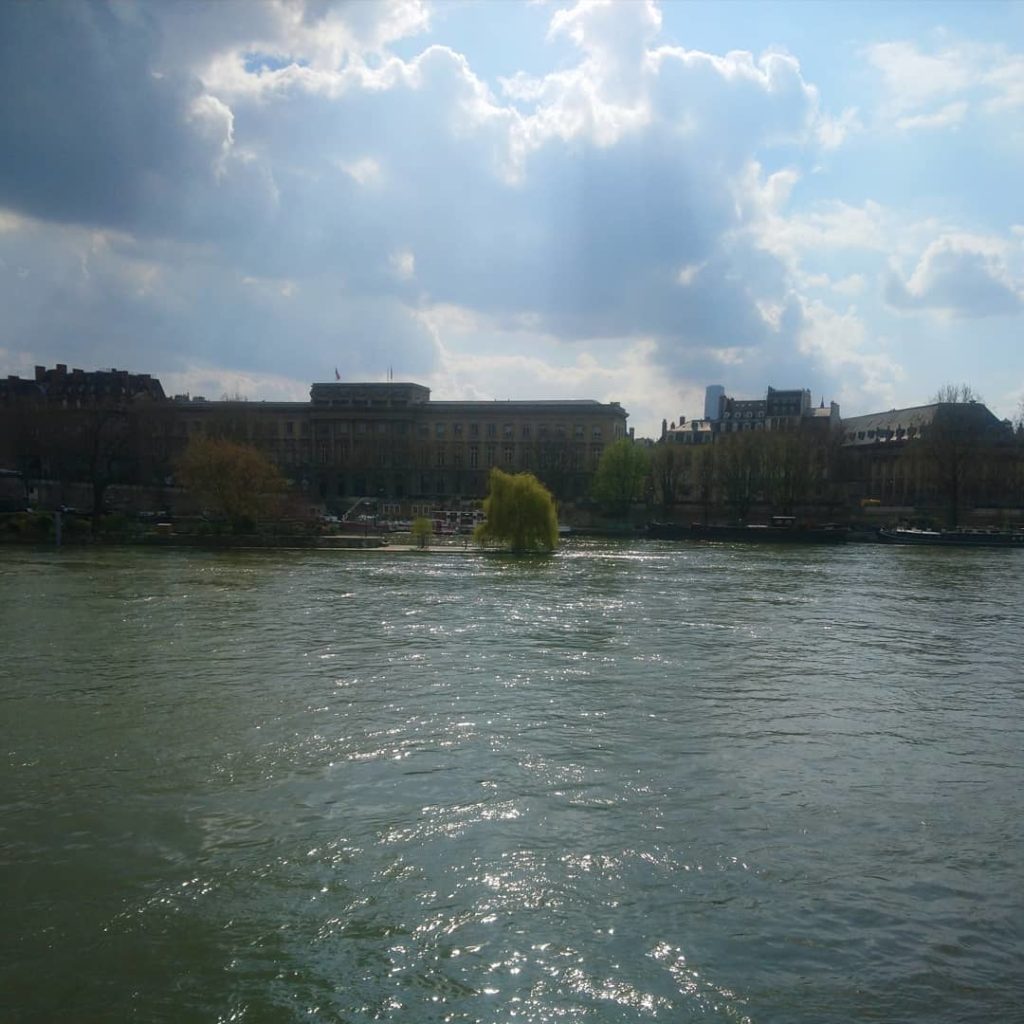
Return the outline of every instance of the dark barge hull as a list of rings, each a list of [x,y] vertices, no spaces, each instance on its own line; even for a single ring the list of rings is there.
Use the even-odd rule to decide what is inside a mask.
[[[648,525],[646,536],[653,539],[734,542],[752,543],[813,544],[838,544],[847,542],[847,532],[845,528],[810,528],[763,526],[688,525],[654,522]]]

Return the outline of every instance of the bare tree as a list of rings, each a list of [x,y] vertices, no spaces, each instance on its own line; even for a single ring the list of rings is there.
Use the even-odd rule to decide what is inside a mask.
[[[663,441],[654,447],[651,457],[651,472],[654,491],[656,499],[662,507],[666,509],[675,504],[679,482],[683,471],[683,454],[680,450],[680,446],[671,441]]]
[[[764,458],[762,436],[753,432],[743,432],[725,436],[716,443],[720,449],[718,463],[719,477],[726,502],[732,507],[736,519],[741,522],[746,520],[750,508],[757,499],[763,485]]]
[[[942,404],[963,404],[982,403],[984,399],[967,383],[954,383],[950,382],[941,386],[933,397],[931,402]]]
[[[962,509],[968,505],[984,462],[990,457],[993,444],[1002,438],[1001,425],[983,404],[979,395],[967,384],[947,384],[940,388],[935,397],[937,407],[931,422],[923,432],[918,451],[924,473],[945,505],[947,526],[956,527]]]
[[[797,505],[809,500],[820,475],[820,458],[817,447],[805,433],[794,431],[783,431],[760,435],[764,451],[763,480],[767,497],[777,512],[792,513]]]

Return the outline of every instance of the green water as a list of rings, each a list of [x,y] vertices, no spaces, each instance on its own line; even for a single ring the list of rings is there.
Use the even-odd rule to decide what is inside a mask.
[[[551,559],[513,559],[455,552],[429,554],[0,549],[0,826],[3,933],[0,1021],[146,1021],[675,1022],[1024,1021],[1024,794],[1023,553],[863,547],[784,549],[671,544],[568,546]]]

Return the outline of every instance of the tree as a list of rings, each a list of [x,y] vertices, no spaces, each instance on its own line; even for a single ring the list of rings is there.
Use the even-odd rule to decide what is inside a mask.
[[[192,438],[177,464],[177,474],[182,484],[206,507],[228,519],[237,533],[250,528],[256,519],[268,511],[287,486],[277,467],[255,448],[223,439],[196,436]]]
[[[416,540],[418,548],[428,548],[433,529],[432,521],[428,517],[419,516],[411,523],[411,535]]]
[[[767,497],[776,512],[791,514],[797,505],[808,500],[818,480],[820,469],[817,447],[808,435],[799,431],[778,431],[760,435],[764,447],[763,482]]]
[[[715,444],[706,443],[698,446],[694,446],[689,458],[689,476],[693,493],[700,503],[702,512],[702,521],[705,526],[709,524],[710,509],[714,494],[718,471],[717,448]]]
[[[489,493],[482,506],[487,519],[474,530],[474,539],[481,544],[505,544],[513,551],[552,550],[557,546],[558,534],[556,506],[551,493],[530,473],[508,474],[496,467],[491,470],[489,481]]]
[[[646,450],[627,438],[623,438],[609,446],[602,453],[591,488],[592,497],[602,504],[610,514],[621,515],[627,512],[632,503],[641,496],[644,483],[649,471],[650,460]]]
[[[24,501],[28,504],[34,480],[41,478],[45,451],[44,447],[46,419],[41,402],[25,399],[0,406],[0,465],[14,470],[19,474],[24,491]]]
[[[1001,426],[969,384],[944,384],[935,395],[936,408],[930,424],[923,430],[921,439],[912,451],[918,458],[923,474],[945,505],[947,527],[957,527],[961,509],[967,505],[980,471],[991,452],[992,443],[999,438]]]
[[[968,383],[946,383],[940,387],[931,400],[936,404],[959,404],[984,403],[982,398]]]
[[[763,446],[761,442],[762,435],[751,431],[726,435],[717,443],[720,448],[718,463],[721,482],[726,501],[733,508],[736,518],[741,522],[745,521],[750,508],[757,498],[761,489],[763,480]]]
[[[650,460],[651,474],[655,496],[661,506],[666,509],[675,504],[678,488],[684,467],[684,454],[681,450],[681,446],[671,441],[661,441],[653,450]]]

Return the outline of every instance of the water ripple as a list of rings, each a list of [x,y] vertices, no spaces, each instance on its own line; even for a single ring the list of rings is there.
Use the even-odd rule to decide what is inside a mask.
[[[71,1005],[82,1019],[481,1022],[729,1021],[825,1024],[860,1020],[960,1022],[1020,1019],[1024,788],[1024,678],[1019,669],[1024,563],[998,552],[742,549],[738,546],[580,543],[547,560],[439,552],[421,558],[358,553],[0,552],[4,713],[0,720],[0,790],[7,935],[1,980],[15,1019],[60,1019]]]

